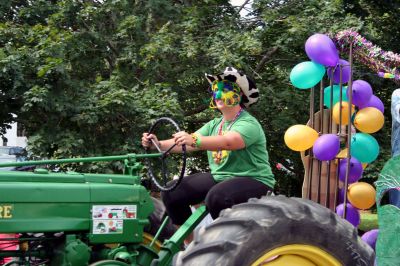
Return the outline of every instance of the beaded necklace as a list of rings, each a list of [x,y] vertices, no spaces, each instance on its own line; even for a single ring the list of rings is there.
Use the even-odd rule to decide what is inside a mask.
[[[237,114],[236,114],[234,118],[229,124],[226,130],[228,132],[234,123],[236,121],[243,111],[243,108],[240,108],[240,109]],[[222,157],[222,150],[220,149],[218,149],[215,156],[214,161],[217,164],[221,163]],[[218,136],[221,136],[222,134],[222,129],[225,122],[225,119],[223,118],[220,124],[218,131]]]

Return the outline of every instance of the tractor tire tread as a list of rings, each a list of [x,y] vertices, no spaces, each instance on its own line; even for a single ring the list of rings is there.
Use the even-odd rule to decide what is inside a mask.
[[[195,233],[194,241],[188,246],[186,250],[179,253],[174,265],[196,266],[203,265],[230,266],[241,266],[250,265],[259,257],[267,251],[284,245],[297,244],[306,244],[319,247],[329,253],[344,265],[359,266],[373,266],[374,256],[373,250],[358,237],[357,229],[349,223],[325,207],[312,201],[299,198],[290,198],[283,196],[266,196],[259,199],[251,199],[246,203],[239,204],[221,212],[220,217],[211,224]]]

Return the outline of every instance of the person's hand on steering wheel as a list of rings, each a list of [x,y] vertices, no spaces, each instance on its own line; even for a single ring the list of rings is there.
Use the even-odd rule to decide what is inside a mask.
[[[156,135],[155,134],[143,133],[142,138],[142,146],[146,149],[156,149],[155,145],[157,145],[160,149],[161,144],[159,140],[158,140]]]
[[[192,138],[191,134],[188,133],[184,131],[180,131],[174,134],[173,135],[174,140],[176,145],[180,146],[184,145],[191,146],[193,142],[193,138]]]

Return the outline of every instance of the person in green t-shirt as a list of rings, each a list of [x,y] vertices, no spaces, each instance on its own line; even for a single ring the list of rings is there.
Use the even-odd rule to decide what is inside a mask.
[[[266,149],[266,138],[260,122],[245,110],[250,106],[258,101],[259,93],[253,81],[232,67],[227,67],[223,73],[214,76],[206,74],[206,78],[210,83],[213,96],[209,107],[217,109],[221,112],[222,116],[211,120],[198,130],[192,134],[182,131],[175,133],[171,139],[159,141],[154,134],[143,133],[142,144],[146,148],[155,148],[153,142],[162,150],[177,144],[171,152],[181,152],[181,145],[186,145],[187,151],[207,150],[210,171],[207,173],[198,173],[184,177],[180,184],[174,190],[162,193],[162,198],[166,208],[167,212],[174,224],[179,225],[183,224],[191,214],[191,206],[204,202],[213,219],[217,218],[221,210],[231,207],[236,204],[246,202],[251,198],[259,198],[273,190],[275,180],[270,167],[268,153]]]

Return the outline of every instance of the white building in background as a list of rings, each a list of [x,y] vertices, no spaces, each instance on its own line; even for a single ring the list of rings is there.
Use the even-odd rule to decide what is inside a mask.
[[[17,146],[25,148],[27,145],[27,138],[25,135],[25,131],[23,127],[19,126],[18,125],[17,123],[13,123],[12,125],[11,123],[11,129],[8,129],[4,137],[0,137],[0,146]]]

